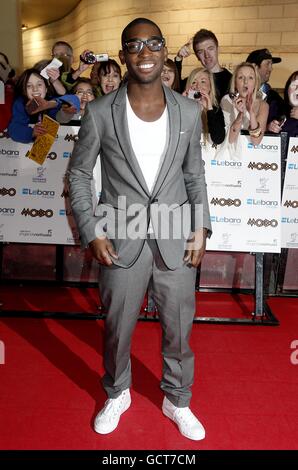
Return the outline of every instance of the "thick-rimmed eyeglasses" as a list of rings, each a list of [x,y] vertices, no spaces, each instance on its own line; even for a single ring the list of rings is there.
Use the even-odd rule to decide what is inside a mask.
[[[127,50],[129,54],[139,54],[145,46],[152,52],[156,52],[160,51],[165,44],[165,39],[161,37],[155,36],[152,37],[146,40],[142,40],[138,38],[134,38],[127,41],[123,44],[123,48]]]
[[[94,94],[92,90],[78,90],[74,93],[80,96],[85,96],[83,95],[90,97],[90,96],[94,96]]]

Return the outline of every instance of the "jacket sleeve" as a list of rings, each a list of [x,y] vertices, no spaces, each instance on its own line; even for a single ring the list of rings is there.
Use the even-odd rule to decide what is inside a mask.
[[[197,109],[194,121],[194,125],[187,152],[184,159],[183,165],[183,169],[185,185],[191,207],[191,229],[193,232],[202,227],[206,228],[208,237],[210,237],[212,232],[209,211],[206,182],[205,177],[204,163],[201,154],[201,147],[200,143],[201,131],[201,120],[199,108]]]
[[[73,214],[75,219],[81,236],[82,246],[84,248],[93,240],[96,238],[95,229],[98,218],[94,215],[93,210],[91,186],[91,182],[93,178],[93,169],[96,163],[99,154],[101,142],[94,116],[89,107],[87,107],[78,136],[78,140],[75,145],[72,154],[68,171],[68,179],[70,191],[70,198]]]
[[[30,122],[30,118],[25,109],[23,102],[21,98],[17,98],[13,105],[12,114],[12,118],[9,124],[8,129],[9,136],[15,141],[22,143],[29,143],[33,141],[33,129],[29,126]]]

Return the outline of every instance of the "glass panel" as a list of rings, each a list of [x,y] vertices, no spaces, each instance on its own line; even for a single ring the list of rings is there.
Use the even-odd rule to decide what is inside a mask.
[[[255,260],[254,256],[247,253],[229,252],[207,252],[203,259],[201,270],[200,287],[205,288],[235,288],[250,289],[254,288],[255,264]]]

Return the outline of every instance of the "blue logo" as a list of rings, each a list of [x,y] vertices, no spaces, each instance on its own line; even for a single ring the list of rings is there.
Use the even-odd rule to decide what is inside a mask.
[[[71,156],[71,152],[63,152],[63,158],[70,158]]]

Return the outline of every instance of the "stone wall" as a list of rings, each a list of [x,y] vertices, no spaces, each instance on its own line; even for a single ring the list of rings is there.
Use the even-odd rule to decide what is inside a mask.
[[[220,46],[220,62],[232,71],[234,65],[245,59],[251,50],[267,47],[275,55],[282,57],[282,63],[275,65],[270,82],[274,87],[283,88],[287,77],[298,68],[298,2],[293,0],[142,0],[82,0],[73,12],[66,17],[56,22],[40,27],[25,31],[23,37],[24,66],[29,67],[39,60],[50,56],[52,44],[57,40],[65,40],[74,46],[76,61],[82,49],[89,48],[97,53],[108,52],[110,56],[117,59],[122,29],[134,18],[140,16],[148,17],[158,24],[166,38],[169,51],[169,57],[173,58],[181,45],[188,41],[196,31],[202,28],[211,29],[218,38]],[[183,75],[187,75],[198,63],[196,57],[193,55],[184,61]]]

